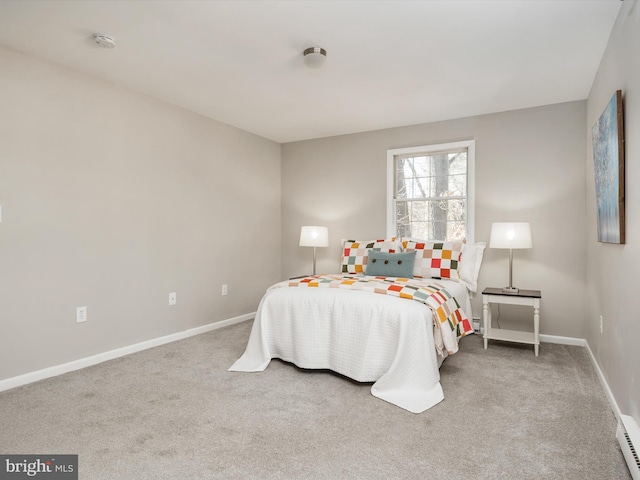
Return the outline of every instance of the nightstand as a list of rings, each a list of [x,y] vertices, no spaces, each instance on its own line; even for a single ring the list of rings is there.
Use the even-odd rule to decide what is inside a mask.
[[[489,339],[514,342],[534,345],[535,356],[538,356],[539,350],[539,312],[541,297],[541,292],[538,290],[520,290],[516,293],[506,293],[500,288],[487,288],[482,292],[483,298],[484,344],[484,348],[487,349]],[[502,329],[496,329],[491,327],[491,303],[502,304],[528,306],[533,307],[533,315],[534,327],[533,332],[526,332]]]

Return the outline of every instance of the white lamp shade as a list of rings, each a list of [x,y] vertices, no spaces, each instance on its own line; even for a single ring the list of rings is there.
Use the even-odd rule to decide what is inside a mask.
[[[520,249],[532,248],[532,240],[530,224],[525,222],[517,222],[513,223],[506,222],[502,223],[494,223],[492,224],[489,248]]]
[[[299,245],[309,247],[328,247],[328,228],[323,226],[301,226],[300,240]]]

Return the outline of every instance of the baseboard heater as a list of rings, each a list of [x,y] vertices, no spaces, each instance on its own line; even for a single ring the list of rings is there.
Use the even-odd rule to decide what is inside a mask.
[[[635,446],[640,446],[640,429],[635,421],[632,417],[625,415],[621,415],[618,425],[616,435],[625,458],[633,480],[640,480],[640,460]]]

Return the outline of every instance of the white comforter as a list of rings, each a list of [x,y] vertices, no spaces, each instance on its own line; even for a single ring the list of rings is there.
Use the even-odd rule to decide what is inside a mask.
[[[360,382],[375,382],[371,388],[373,395],[414,413],[420,413],[445,399],[439,380],[438,361],[434,345],[432,312],[427,306],[415,301],[362,291],[310,288],[275,288],[271,287],[260,302],[245,353],[231,366],[230,371],[256,372],[264,370],[272,358],[279,358],[307,369],[330,369]],[[466,289],[456,282],[449,282],[461,306],[467,311],[469,300]]]

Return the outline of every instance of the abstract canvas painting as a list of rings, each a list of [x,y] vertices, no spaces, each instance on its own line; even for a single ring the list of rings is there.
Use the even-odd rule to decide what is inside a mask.
[[[624,137],[622,103],[622,92],[618,90],[606,107],[604,111],[592,129],[593,152],[594,156],[596,203],[597,240],[601,242],[621,244],[625,244],[625,225],[624,198],[625,194],[624,153]]]

